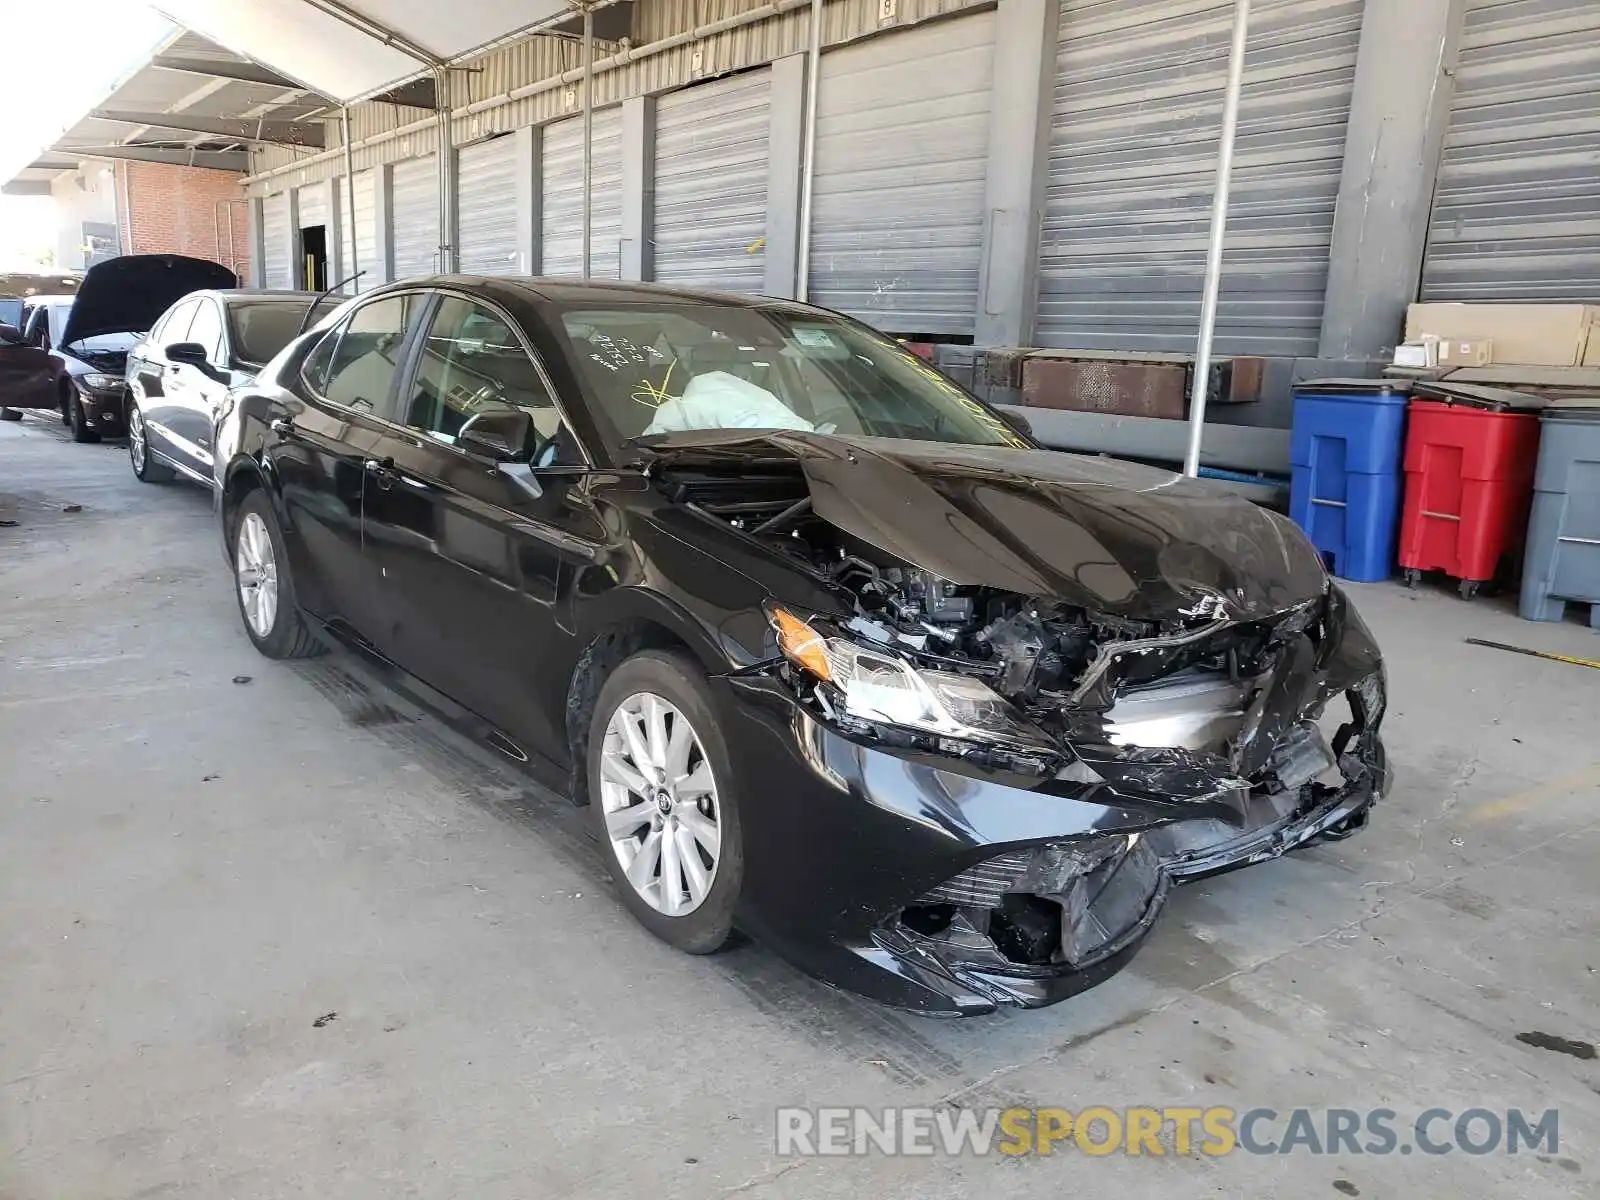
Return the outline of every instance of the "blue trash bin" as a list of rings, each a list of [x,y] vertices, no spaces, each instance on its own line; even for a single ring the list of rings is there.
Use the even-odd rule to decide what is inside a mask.
[[[1524,564],[1519,610],[1524,619],[1540,621],[1561,620],[1568,602],[1588,603],[1590,626],[1600,631],[1600,398],[1554,401],[1545,410]]]
[[[1295,387],[1291,446],[1291,516],[1329,561],[1334,575],[1365,583],[1387,579],[1392,572],[1403,489],[1403,449],[1409,386],[1392,380],[1315,380]]]

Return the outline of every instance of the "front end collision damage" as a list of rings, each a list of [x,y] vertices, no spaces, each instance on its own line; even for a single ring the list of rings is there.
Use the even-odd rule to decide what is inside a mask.
[[[961,1014],[1052,1003],[1100,981],[1131,957],[1176,883],[1245,866],[1357,830],[1389,782],[1379,731],[1386,683],[1372,636],[1308,550],[1272,516],[1234,513],[1233,546],[1256,576],[1233,588],[1227,562],[1168,536],[1154,557],[1190,571],[1138,572],[1137,545],[1111,548],[1101,521],[1095,548],[1140,584],[1139,602],[1101,609],[1083,589],[1028,594],[932,572],[871,535],[876,527],[820,517],[819,495],[831,495],[836,518],[850,473],[832,456],[824,489],[808,470],[809,492],[786,488],[768,473],[748,493],[719,484],[679,498],[705,515],[771,547],[833,590],[841,603],[826,612],[767,606],[780,655],[735,674],[736,707],[786,731],[795,769],[867,814],[848,834],[879,850],[856,867],[842,868],[810,920],[820,937],[794,939],[786,952],[824,977],[900,1006]],[[959,496],[948,462],[932,474],[941,500]],[[1013,579],[1035,565],[1018,551],[1007,565]],[[1277,539],[1282,566],[1274,571],[1262,546]],[[1048,506],[1076,520],[1060,493]]]

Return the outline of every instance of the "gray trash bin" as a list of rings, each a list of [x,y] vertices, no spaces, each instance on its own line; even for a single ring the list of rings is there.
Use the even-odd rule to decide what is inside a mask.
[[[1568,602],[1589,603],[1589,625],[1600,630],[1600,398],[1553,401],[1542,416],[1543,427],[1528,534],[1519,611],[1525,619],[1541,621],[1561,620]]]

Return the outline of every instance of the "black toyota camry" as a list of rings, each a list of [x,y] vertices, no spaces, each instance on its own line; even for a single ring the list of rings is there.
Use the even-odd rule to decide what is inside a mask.
[[[381,664],[449,719],[589,807],[621,900],[654,934],[690,952],[712,952],[743,929],[825,980],[909,1009],[960,1014],[1051,1003],[1104,979],[1132,956],[1175,883],[1260,861],[1359,828],[1389,782],[1379,728],[1386,698],[1382,661],[1370,633],[1299,530],[1281,516],[1158,470],[1044,451],[1014,424],[884,337],[845,317],[795,303],[640,285],[449,277],[393,285],[348,302],[228,397],[216,439],[217,507],[247,635],[270,658],[300,657],[336,640]]]

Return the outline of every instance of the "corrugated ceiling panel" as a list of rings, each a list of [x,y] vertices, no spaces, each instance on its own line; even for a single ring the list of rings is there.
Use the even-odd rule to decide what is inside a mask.
[[[1456,77],[1452,114],[1436,192],[1421,291],[1424,299],[1450,301],[1600,301],[1600,0],[1470,0]]]
[[[1063,0],[1045,218],[1041,242],[1038,343],[1056,347],[1168,352],[1192,350],[1198,330],[1233,6],[1225,0]],[[1257,0],[1252,11],[1217,332],[1219,352],[1295,355],[1316,353],[1362,10],[1361,0]]]

